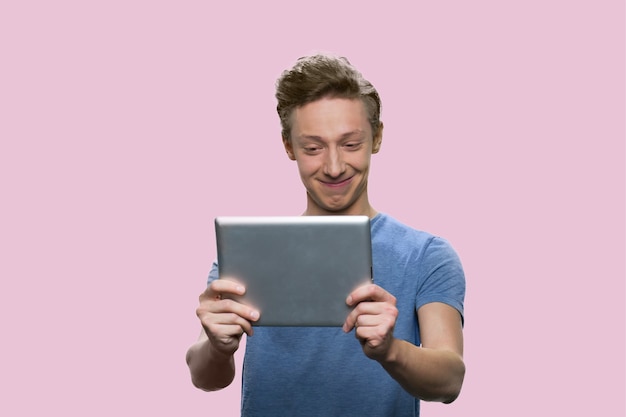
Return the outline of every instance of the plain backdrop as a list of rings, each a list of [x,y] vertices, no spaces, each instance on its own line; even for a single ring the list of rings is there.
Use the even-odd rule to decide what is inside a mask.
[[[218,215],[301,214],[306,199],[294,165],[283,153],[273,93],[276,78],[300,56],[319,50],[346,55],[378,89],[383,101],[384,139],[381,152],[373,157],[369,192],[373,206],[415,227],[446,237],[460,253],[467,275],[465,354],[467,373],[461,397],[451,405],[423,404],[423,416],[625,416],[625,2],[572,0],[399,2],[330,1],[300,2],[107,1],[24,1],[0,3],[0,325],[2,342],[0,360],[1,416],[209,415],[226,417],[239,415],[240,372],[232,386],[217,393],[204,393],[192,387],[183,357],[200,332],[195,309],[215,253],[213,218]]]

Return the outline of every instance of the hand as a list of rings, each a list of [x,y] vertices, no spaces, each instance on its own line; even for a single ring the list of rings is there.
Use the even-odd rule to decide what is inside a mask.
[[[385,359],[393,340],[393,332],[398,314],[396,306],[396,298],[382,288],[374,284],[370,284],[359,287],[347,297],[346,302],[349,306],[356,306],[348,316],[343,326],[343,331],[348,332],[355,328],[355,335],[362,345],[365,355],[371,359],[380,360]]]
[[[196,311],[206,334],[214,349],[225,355],[232,355],[238,348],[243,332],[252,337],[253,331],[251,321],[256,321],[260,316],[259,312],[234,300],[221,297],[225,294],[236,295],[245,295],[245,286],[225,279],[218,279],[211,282],[205,291],[199,297],[200,303]]]

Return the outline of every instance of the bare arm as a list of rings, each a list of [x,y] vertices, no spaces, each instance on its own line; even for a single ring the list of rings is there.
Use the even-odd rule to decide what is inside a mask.
[[[250,322],[258,319],[259,313],[242,304],[229,299],[222,299],[222,295],[227,293],[241,295],[246,292],[244,287],[231,281],[223,280],[214,280],[200,296],[200,304],[196,311],[203,328],[202,332],[198,340],[187,351],[186,360],[189,367],[193,384],[198,388],[208,391],[218,390],[227,386],[233,381],[235,374],[234,354],[237,350],[243,333],[252,336],[253,330]]]
[[[186,355],[186,359],[190,372],[193,384],[198,388],[208,391],[218,390],[227,386],[233,381],[235,374],[235,370],[234,355],[225,355],[214,349],[204,330],[202,332],[197,342],[192,345],[188,350]]]
[[[443,303],[429,303],[420,308],[418,314],[422,347],[416,346],[403,340],[394,339],[386,356],[379,361],[389,374],[401,384],[411,394],[427,401],[437,401],[447,403],[454,401],[459,396],[465,373],[465,367],[462,356],[463,350],[463,341],[460,315],[457,310]]]
[[[463,342],[461,320],[459,313],[453,308],[443,303],[429,303],[420,308],[418,314],[422,346],[418,347],[406,341],[394,338],[393,331],[398,313],[395,304],[395,297],[376,285],[368,285],[355,290],[347,300],[349,305],[356,305],[344,324],[344,330],[349,331],[354,327],[356,337],[360,340],[365,354],[372,359],[377,360],[392,377],[408,392],[414,396],[427,401],[437,401],[447,403],[454,401],[460,392],[465,372],[465,366],[462,358],[463,350]]]

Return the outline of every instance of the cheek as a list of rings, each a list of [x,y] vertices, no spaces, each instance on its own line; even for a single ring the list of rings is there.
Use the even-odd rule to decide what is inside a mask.
[[[370,158],[369,154],[367,155],[354,155],[354,157],[346,160],[351,166],[360,171],[363,171],[368,169],[370,164]]]
[[[298,159],[297,161],[298,169],[301,175],[305,175],[307,174],[314,173],[317,169],[318,164],[316,163],[314,159],[310,158],[308,158],[304,160],[302,159]]]

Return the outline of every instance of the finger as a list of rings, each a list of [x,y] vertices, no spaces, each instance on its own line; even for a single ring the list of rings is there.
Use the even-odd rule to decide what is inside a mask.
[[[374,326],[385,323],[391,323],[391,326],[394,326],[398,315],[397,307],[393,304],[386,302],[360,302],[348,315],[344,323],[343,330],[348,333],[352,328],[364,326]]]
[[[221,314],[233,314],[248,321],[257,321],[260,316],[260,312],[254,308],[231,299],[221,299],[217,300],[208,300],[201,303],[197,310],[198,316],[202,316],[205,312],[218,315]]]
[[[362,314],[357,317],[354,324],[354,328],[370,327],[374,327],[379,325],[384,322],[379,315],[374,315]]]
[[[246,333],[249,337],[253,335],[253,327],[251,321],[233,313],[229,318],[224,325],[234,325],[238,327],[238,329],[236,332],[237,335],[241,336],[242,333]]]
[[[349,314],[346,320],[344,330],[349,331],[354,327],[359,317],[366,314],[371,315],[376,315],[381,313],[384,309],[384,303],[376,302],[359,302],[356,306]],[[359,320],[359,324],[361,323]]]
[[[218,279],[211,282],[208,287],[205,293],[210,296],[215,296],[221,294],[244,295],[246,290],[245,286],[233,280],[227,279]]]
[[[226,343],[230,339],[239,339],[245,332],[241,326],[237,324],[213,324],[209,332],[208,332],[213,338],[221,341]]]
[[[348,333],[349,332],[354,328],[355,328],[360,324],[359,319],[359,318],[362,313],[358,308],[361,304],[360,304],[350,312],[347,317],[342,327],[343,327],[344,332]]]
[[[228,355],[233,354],[239,347],[243,331],[240,326],[232,325],[218,325],[216,331],[212,332],[207,331],[207,337],[211,340],[211,344],[218,350]]]
[[[206,332],[208,334],[215,338],[230,337],[240,337],[244,333],[245,333],[252,337],[254,331],[251,322],[237,314],[233,313],[219,313],[207,312],[200,316],[200,321]]]
[[[343,331],[346,333],[350,332],[355,326],[357,322],[358,315],[353,315],[351,312],[347,317],[342,327]]]
[[[366,346],[371,349],[376,349],[385,344],[387,339],[386,334],[382,332],[378,326],[371,327],[367,326],[359,326],[355,332],[355,336],[363,346]]]
[[[208,332],[218,337],[220,336],[235,337],[240,338],[243,333],[245,333],[249,336],[252,336],[253,332],[253,328],[250,322],[239,316],[232,314],[234,315],[220,315],[221,322],[210,322]]]
[[[235,313],[210,313],[205,316],[200,320],[206,319],[206,323],[217,326],[222,326],[235,325],[240,327],[244,329],[244,331],[249,331],[252,325],[251,321],[242,316]]]
[[[347,297],[346,302],[350,307],[361,302],[366,301],[385,302],[389,302],[395,305],[396,299],[393,295],[388,292],[381,287],[375,284],[367,284],[357,288]]]
[[[353,328],[357,327],[358,319],[361,314],[367,313],[371,314],[373,313],[372,309],[373,307],[369,305],[375,303],[359,303],[348,315],[344,323],[343,328],[344,332],[350,332]]]
[[[227,295],[244,295],[246,291],[245,286],[231,279],[218,279],[211,282],[205,291],[199,296],[200,304],[197,311],[199,316],[201,311],[208,311],[216,313],[233,312],[249,320],[254,321],[258,320],[260,316],[260,312],[250,306],[248,306],[231,299],[222,299],[222,294]]]
[[[364,314],[364,312],[354,309],[348,316],[344,322],[343,331],[348,332],[354,328],[363,327],[368,327],[375,326],[381,323],[380,315],[375,312],[378,311],[383,311],[379,309],[368,309],[370,314]]]
[[[358,317],[358,325],[355,329],[355,336],[362,345],[367,356],[373,358],[376,356],[384,353],[393,337],[394,320],[391,317],[382,315],[376,316],[363,315]]]

